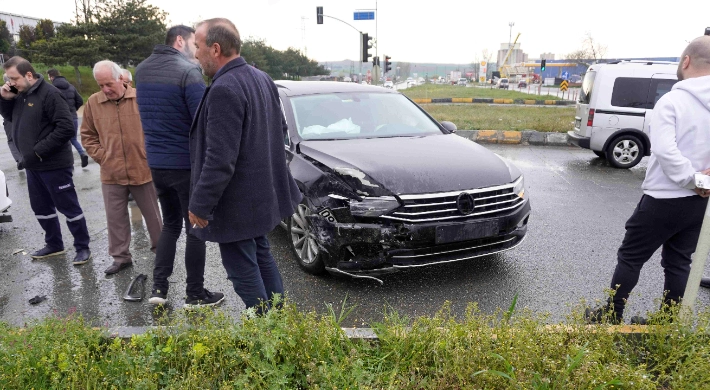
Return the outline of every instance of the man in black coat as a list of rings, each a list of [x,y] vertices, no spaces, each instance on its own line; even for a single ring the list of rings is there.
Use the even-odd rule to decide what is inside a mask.
[[[236,292],[249,308],[254,307],[260,312],[260,301],[269,301],[274,293],[283,294],[282,280],[270,250],[266,235],[284,218],[291,215],[302,197],[286,165],[284,142],[286,127],[276,85],[264,72],[248,65],[240,55],[241,41],[236,27],[227,19],[210,19],[200,23],[196,30],[196,55],[205,75],[212,78],[212,85],[206,89],[191,128],[190,143],[192,174],[189,210],[190,223],[199,228],[193,231],[198,238],[219,243],[223,264]]]
[[[82,168],[88,166],[88,156],[81,144],[77,139],[76,134],[78,127],[78,121],[77,110],[84,104],[83,99],[74,86],[67,81],[65,77],[61,76],[59,71],[53,68],[48,70],[48,75],[50,80],[55,87],[60,90],[68,105],[70,111],[73,117],[75,128],[75,134],[70,141],[80,155]]]
[[[89,246],[90,239],[85,219],[73,183],[73,166],[74,160],[69,141],[76,133],[68,106],[60,92],[37,73],[29,62],[21,57],[16,56],[4,63],[3,67],[10,80],[0,88],[0,112],[4,118],[12,123],[11,130],[15,144],[21,154],[22,162],[27,172],[27,181],[31,207],[45,232],[45,247],[31,254],[32,259],[43,258],[65,253],[57,211],[65,215],[68,227],[73,236],[76,253],[73,264],[78,265],[86,263],[91,257]],[[12,87],[16,87],[17,93],[13,92]]]

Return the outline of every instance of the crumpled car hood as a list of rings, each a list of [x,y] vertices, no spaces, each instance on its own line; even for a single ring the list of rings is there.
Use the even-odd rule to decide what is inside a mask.
[[[420,137],[400,137],[323,141],[304,141],[299,144],[301,153],[323,164],[338,174],[361,195],[372,196],[381,196],[389,194],[417,194],[455,191],[495,186],[509,183],[518,177],[512,177],[507,165],[496,155],[482,146],[453,134]]]

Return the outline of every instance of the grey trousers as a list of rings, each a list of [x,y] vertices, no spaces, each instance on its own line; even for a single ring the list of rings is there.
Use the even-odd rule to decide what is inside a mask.
[[[107,220],[109,248],[109,255],[114,258],[114,262],[121,263],[132,263],[132,256],[129,250],[131,238],[131,227],[128,209],[128,194],[132,194],[134,199],[144,218],[151,241],[151,250],[155,252],[162,229],[162,221],[155,189],[152,182],[137,186],[106,184],[102,184],[102,190]]]

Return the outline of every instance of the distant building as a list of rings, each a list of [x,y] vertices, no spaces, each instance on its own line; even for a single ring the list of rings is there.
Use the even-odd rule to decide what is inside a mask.
[[[0,12],[0,20],[4,20],[7,24],[7,27],[16,42],[19,41],[19,33],[20,27],[24,25],[28,25],[34,28],[37,24],[42,18],[9,13],[4,12]],[[53,21],[55,29],[56,28],[64,23],[63,22]]]
[[[526,62],[528,61],[528,54],[523,52],[521,48],[521,43],[516,43],[512,48],[510,55],[507,62],[508,64],[512,64]],[[498,52],[497,60],[497,64],[503,65],[503,62],[510,47],[508,43],[502,43]]]
[[[543,53],[540,55],[540,59],[549,60],[555,60],[555,54],[553,53],[549,53],[549,52],[547,53]]]

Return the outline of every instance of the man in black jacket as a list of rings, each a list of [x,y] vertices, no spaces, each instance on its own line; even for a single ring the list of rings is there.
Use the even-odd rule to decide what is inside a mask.
[[[59,71],[53,68],[48,70],[48,75],[50,80],[55,87],[60,90],[68,105],[74,121],[75,129],[74,137],[71,138],[71,143],[75,148],[79,154],[81,159],[81,166],[85,168],[88,164],[88,156],[81,144],[77,139],[76,132],[78,129],[78,123],[77,110],[84,104],[83,99],[74,86],[67,81],[65,77],[61,76]]]
[[[76,253],[73,264],[78,265],[86,263],[91,257],[89,246],[90,239],[83,212],[79,204],[72,177],[74,160],[69,141],[76,133],[68,106],[60,92],[39,75],[28,61],[20,57],[16,56],[4,63],[3,67],[10,80],[0,88],[0,112],[4,118],[12,123],[11,131],[16,145],[21,155],[22,162],[27,172],[27,181],[31,206],[40,224],[45,232],[45,247],[31,254],[32,258],[38,259],[65,253],[57,211],[65,215],[68,227],[73,236]],[[14,93],[10,87],[15,87],[18,92]]]

